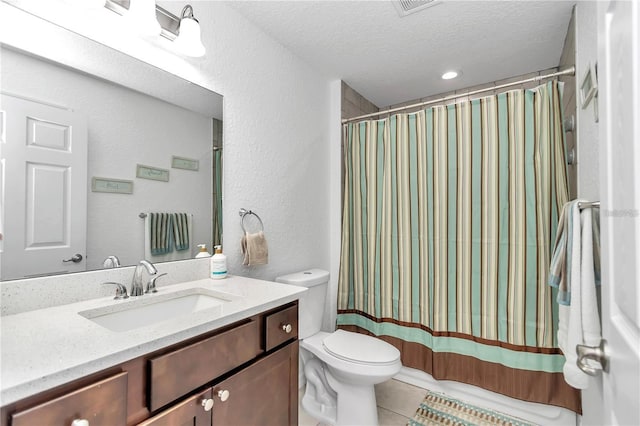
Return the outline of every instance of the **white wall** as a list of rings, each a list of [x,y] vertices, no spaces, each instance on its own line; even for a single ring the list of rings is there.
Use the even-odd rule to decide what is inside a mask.
[[[582,109],[579,92],[581,83],[589,64],[594,64],[597,59],[597,2],[579,1],[576,5],[575,13],[576,37],[576,45],[577,125],[576,142],[577,150],[577,195],[578,199],[595,200],[600,200],[599,177],[599,164],[598,125],[594,119],[594,101],[586,109]],[[602,377],[598,376],[590,380],[589,388],[582,392],[582,399],[583,415],[580,422],[585,425],[603,425],[603,419],[601,411],[603,398],[602,389]]]
[[[330,113],[330,81],[247,21],[225,2],[194,2],[194,11],[201,24],[207,55],[201,59],[185,59],[167,51],[168,41],[145,42],[108,26],[119,18],[109,11],[82,12],[82,19],[78,19],[66,10],[54,7],[54,2],[61,6],[72,2],[10,0],[10,2],[45,17],[51,21],[143,60],[224,95],[224,250],[228,257],[229,271],[234,274],[270,279],[282,274],[313,267],[329,269],[337,253],[330,254],[330,219],[330,209],[336,206],[329,201],[336,187],[330,187],[330,170],[329,151],[330,143],[339,143],[330,134],[330,127],[339,128],[339,116]],[[239,245],[241,233],[238,211],[241,207],[253,210],[262,217],[269,246],[269,265],[251,268],[242,266]],[[160,2],[163,6],[178,14],[185,2]],[[83,61],[99,62],[100,58],[91,57],[91,52],[84,52]],[[25,34],[35,37],[34,45],[38,45],[37,34]],[[335,226],[331,230],[335,242]]]
[[[582,109],[580,98],[580,85],[589,65],[595,65],[597,58],[597,2],[579,1],[576,5],[576,61],[577,109],[577,157],[578,165],[577,177],[578,183],[577,187],[578,197],[588,200],[599,200],[599,160],[598,125],[595,121],[594,116],[595,101],[592,101],[586,109]]]
[[[67,107],[88,118],[88,156],[87,241],[86,262],[87,270],[101,268],[105,257],[116,254],[124,265],[132,265],[144,257],[144,221],[138,217],[140,212],[185,212],[193,214],[193,231],[190,249],[185,255],[190,259],[197,250],[196,244],[211,241],[211,172],[212,124],[209,118],[148,96],[36,58],[2,48],[2,90],[39,101]],[[93,176],[134,181],[134,194],[116,194],[90,191],[91,180]],[[168,183],[136,178],[136,163],[168,169],[171,177]],[[200,163],[198,172],[170,168],[172,155],[198,159]],[[12,207],[9,201],[6,208]]]
[[[273,280],[278,275],[313,267],[329,269],[329,81],[252,25],[225,3],[208,2],[195,4],[195,12],[203,25],[204,37],[211,45],[205,66],[211,69],[219,92],[224,95],[224,251],[228,257],[230,273]],[[255,211],[263,220],[269,247],[269,265],[256,267],[242,267],[239,245],[242,233],[238,212],[241,207]]]

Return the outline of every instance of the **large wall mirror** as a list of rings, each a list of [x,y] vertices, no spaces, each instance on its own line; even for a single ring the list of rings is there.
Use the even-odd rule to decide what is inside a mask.
[[[86,38],[83,43],[93,43],[92,56],[119,69],[117,82],[93,75],[84,69],[57,62],[6,44],[2,46],[0,124],[3,190],[2,196],[0,280],[8,280],[113,267],[115,256],[122,266],[132,265],[144,258],[154,262],[194,258],[200,244],[206,244],[209,249],[220,241],[221,207],[220,181],[222,162],[222,96]],[[187,220],[172,227],[178,234],[166,237],[166,222],[155,221],[156,217]]]

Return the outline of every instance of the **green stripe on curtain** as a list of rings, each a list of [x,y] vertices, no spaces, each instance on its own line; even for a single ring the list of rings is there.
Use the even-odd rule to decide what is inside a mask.
[[[471,239],[470,243],[471,251],[471,260],[469,280],[477,283],[481,283],[482,256],[486,248],[483,243],[481,231],[482,227],[482,206],[483,202],[482,183],[482,130],[480,124],[482,120],[471,120],[472,116],[481,117],[481,106],[479,100],[473,100],[470,113],[466,118],[465,122],[471,129],[469,142],[471,151],[471,160],[468,182],[471,195],[471,204],[469,208],[477,214],[471,214]],[[482,284],[471,285],[472,335],[482,336],[482,317],[483,313],[482,296]]]
[[[551,288],[545,284],[560,208],[567,200],[564,134],[562,130],[561,91],[558,82],[551,82],[532,90],[516,90],[476,100],[344,126],[344,156],[345,172],[342,247],[338,297],[338,324],[344,327],[355,326],[377,335],[386,335],[422,345],[434,352],[449,351],[514,368],[561,373],[562,360],[556,339],[557,311]],[[511,374],[503,380],[518,380]]]
[[[361,315],[355,314],[341,314],[338,320],[338,325],[346,324],[358,326],[368,330],[377,335],[387,335],[397,337],[408,342],[420,343],[430,348],[435,352],[452,352],[477,358],[484,361],[502,364],[507,367],[533,371],[562,372],[565,359],[562,354],[544,354],[514,350],[488,344],[484,344],[458,337],[436,336],[423,329],[412,327],[407,327],[389,322],[376,322]]]
[[[222,244],[222,179],[223,174],[222,159],[222,149],[213,150],[213,222],[212,226],[213,238],[213,246]]]

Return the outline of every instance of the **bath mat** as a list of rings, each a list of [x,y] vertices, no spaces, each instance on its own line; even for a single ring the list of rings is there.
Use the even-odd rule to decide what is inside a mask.
[[[532,424],[517,418],[512,417],[499,412],[475,406],[439,393],[427,391],[427,395],[418,408],[413,418],[409,421],[408,426],[456,425],[475,425],[492,426],[496,425],[505,426],[534,426]]]

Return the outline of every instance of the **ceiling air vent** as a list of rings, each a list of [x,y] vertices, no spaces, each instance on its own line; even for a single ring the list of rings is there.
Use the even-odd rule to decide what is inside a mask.
[[[410,14],[418,12],[427,8],[435,5],[440,4],[441,0],[392,0],[393,3],[397,10],[401,18]]]

